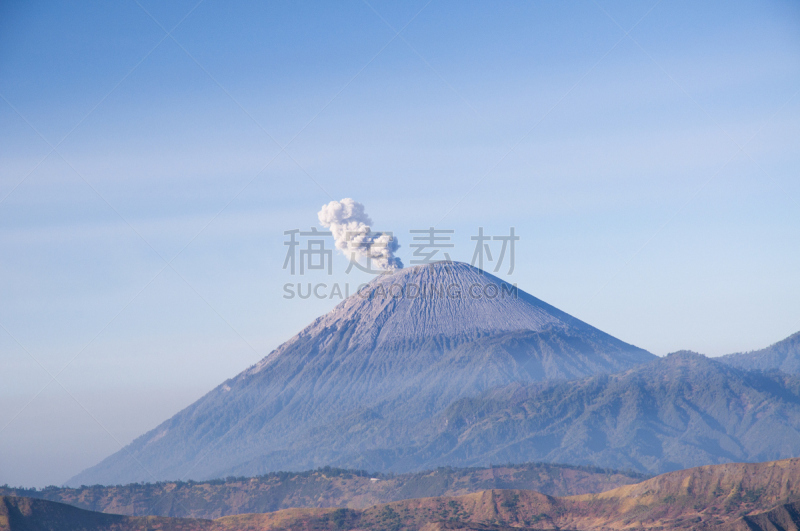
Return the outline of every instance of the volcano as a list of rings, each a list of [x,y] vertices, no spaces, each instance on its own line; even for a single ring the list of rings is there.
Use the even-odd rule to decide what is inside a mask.
[[[472,266],[456,262],[441,262],[427,266],[403,269],[377,278],[255,364],[107,459],[71,479],[68,484],[114,484],[161,479],[204,479],[237,475],[255,475],[278,470],[303,470],[327,465],[397,472],[419,470],[426,462],[418,450],[425,436],[438,428],[431,424],[456,400],[477,395],[495,387],[521,382],[528,384],[549,380],[568,380],[623,370],[656,359],[652,354],[617,339]]]

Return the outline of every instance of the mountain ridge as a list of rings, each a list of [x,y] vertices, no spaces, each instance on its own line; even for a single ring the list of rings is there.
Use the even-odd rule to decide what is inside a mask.
[[[742,353],[730,354],[718,357],[719,361],[741,368],[751,370],[779,370],[792,374],[800,374],[800,331],[763,349]]]
[[[69,488],[48,487],[43,490],[0,487],[0,495],[43,499],[72,505],[87,510],[131,516],[161,516],[210,519],[245,513],[263,513],[292,508],[310,508],[345,507],[355,509],[406,499],[440,496],[456,496],[487,489],[513,489],[532,490],[556,497],[601,491],[640,481],[646,477],[640,474],[577,466],[530,463],[519,465],[498,465],[486,468],[453,469],[447,468],[401,475],[371,474],[363,471],[326,468],[299,473],[279,472],[253,478],[229,478],[204,482],[174,482]]]

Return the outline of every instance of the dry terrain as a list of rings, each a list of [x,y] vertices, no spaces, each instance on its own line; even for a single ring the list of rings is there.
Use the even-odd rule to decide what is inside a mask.
[[[389,531],[414,530],[497,530],[547,529],[596,531],[621,529],[750,531],[796,530],[800,521],[800,458],[757,464],[731,464],[707,466],[674,472],[605,492],[567,497],[554,497],[528,490],[492,489],[459,496],[445,496],[413,499],[375,505],[364,509],[332,508],[287,509],[271,513],[228,516],[214,520],[123,516],[92,512],[49,501],[5,496],[0,504],[0,531],[136,531],[153,530],[174,531],[190,529],[200,531],[378,530]]]

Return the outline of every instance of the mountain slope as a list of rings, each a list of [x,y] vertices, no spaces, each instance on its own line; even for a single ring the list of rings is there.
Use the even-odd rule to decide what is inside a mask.
[[[705,464],[786,458],[800,455],[800,379],[781,373],[769,374],[743,371],[697,354],[684,352],[672,355],[618,374],[596,376],[578,381],[547,384],[515,384],[492,390],[477,398],[464,398],[451,405],[431,426],[424,442],[402,452],[410,460],[424,460],[429,467],[444,462],[465,466],[491,462],[513,462],[522,458],[548,462],[566,462],[656,473]]]
[[[743,353],[730,354],[716,358],[720,361],[741,368],[751,370],[778,370],[792,374],[800,374],[800,331],[787,338],[761,350]]]
[[[568,523],[563,519],[560,524],[582,529],[588,529],[607,526],[617,528],[629,527],[675,529],[739,529],[742,521],[730,525],[743,515],[762,515],[764,511],[779,510],[767,516],[760,516],[754,520],[761,525],[770,520],[783,519],[784,523],[790,523],[785,510],[779,511],[786,503],[800,499],[800,458],[760,463],[734,463],[704,466],[662,474],[637,484],[625,486],[602,493],[577,496],[561,499],[573,503]],[[753,530],[769,528],[756,525]],[[794,519],[795,526],[800,519]]]
[[[800,502],[795,502],[778,506],[768,511],[744,516],[737,520],[729,524],[722,527],[719,531],[796,531],[800,530]]]
[[[330,464],[342,467],[403,471],[422,469],[422,463],[396,457],[395,450],[413,444],[422,424],[443,411],[452,401],[510,383],[584,377],[591,374],[615,372],[654,359],[653,355],[614,338],[488,274],[462,263],[439,263],[429,267],[405,269],[376,279],[363,292],[353,295],[246,371],[227,381],[184,410],[107,459],[69,481],[71,485],[99,483],[113,484],[156,479],[203,478],[260,474],[275,470],[308,469]]]

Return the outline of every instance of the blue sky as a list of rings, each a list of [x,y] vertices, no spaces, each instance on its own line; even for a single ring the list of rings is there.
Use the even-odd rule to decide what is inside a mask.
[[[455,230],[452,258],[470,261],[477,226],[499,235],[514,227],[520,238],[512,281],[530,293],[626,341],[660,354],[687,348],[711,355],[760,348],[800,330],[800,95],[800,8],[794,2],[486,2],[342,2],[252,3],[197,0],[186,2],[0,2],[0,360],[0,483],[34,486],[59,483],[107,455],[256,361],[333,305],[337,300],[283,300],[283,284],[299,280],[283,270],[285,230],[314,227],[320,205],[349,196],[363,203],[378,229],[395,231],[407,264],[411,230],[433,226]],[[316,272],[302,281],[359,283],[369,276],[345,273],[345,257],[336,256],[333,277]]]

